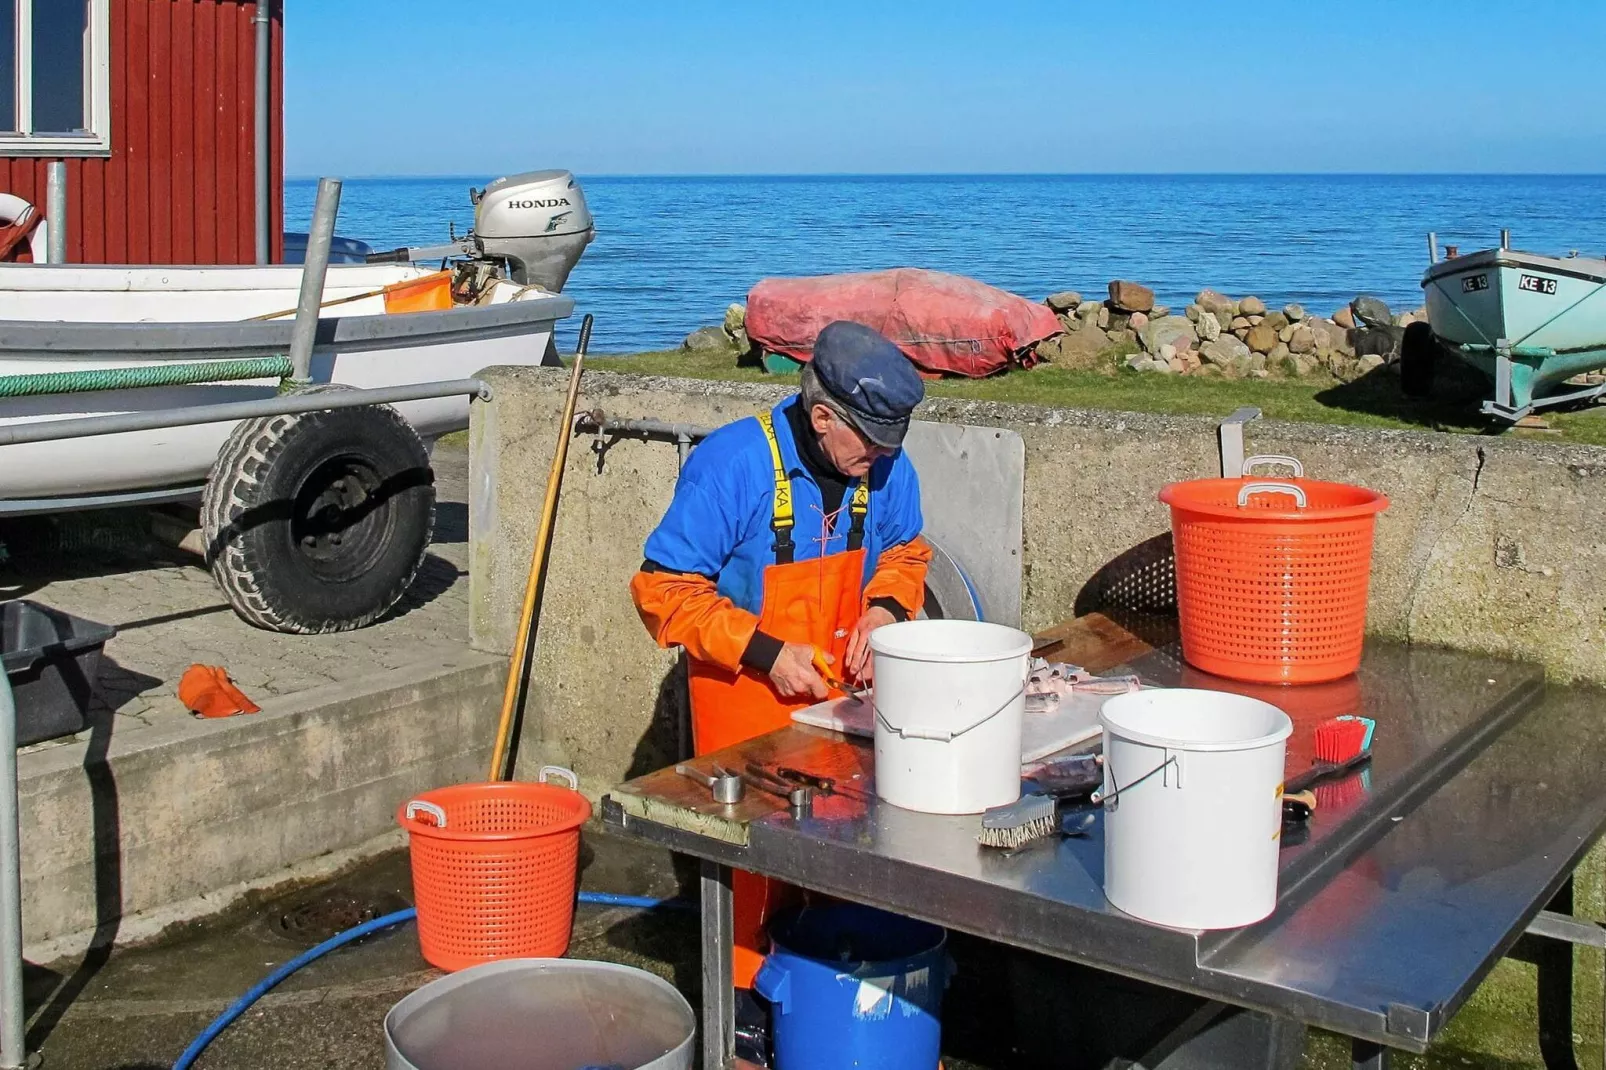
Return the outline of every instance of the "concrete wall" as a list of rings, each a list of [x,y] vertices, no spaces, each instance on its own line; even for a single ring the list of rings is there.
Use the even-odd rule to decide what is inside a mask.
[[[395,808],[416,790],[483,778],[504,678],[505,660],[464,649],[436,662],[386,674],[381,687],[371,679],[313,689],[266,705],[263,713],[134,734],[126,745],[114,737],[37,750],[19,757],[25,942],[36,956],[87,944],[92,930],[129,939],[128,916],[152,913],[183,918],[175,906],[262,879],[280,879],[287,869],[322,855],[356,848],[395,828]]]
[[[1256,421],[1246,431],[1248,453],[1289,453],[1304,459],[1310,476],[1362,484],[1385,492],[1393,503],[1378,524],[1369,627],[1383,636],[1541,662],[1556,680],[1606,683],[1606,449],[1530,441]],[[660,442],[616,441],[599,458],[589,438],[574,438],[570,453],[546,588],[524,744],[526,751],[568,763],[597,783],[656,768],[668,761],[675,657],[652,646],[631,607],[626,584],[640,561],[642,544],[670,499],[677,465],[674,447]],[[934,399],[921,409],[922,419],[1007,427],[1026,441],[1023,624],[1037,630],[1110,600],[1162,585],[1152,569],[1111,583],[1108,564],[1141,561],[1170,528],[1168,512],[1154,497],[1164,483],[1218,472],[1215,421]],[[510,647],[568,377],[555,369],[489,371],[497,397],[475,410],[471,434],[471,587],[473,643],[495,653]],[[717,425],[761,410],[786,394],[783,386],[666,379],[593,372],[585,376],[581,406],[614,416]]]

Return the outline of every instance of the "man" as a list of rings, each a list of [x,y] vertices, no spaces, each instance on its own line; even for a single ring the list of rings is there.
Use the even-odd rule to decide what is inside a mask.
[[[696,753],[716,751],[789,724],[791,712],[831,696],[816,666],[817,652],[840,679],[868,681],[872,671],[868,638],[873,629],[914,616],[922,606],[929,549],[920,537],[922,522],[917,475],[901,448],[911,412],[923,397],[923,383],[911,363],[890,341],[861,324],[839,321],[821,330],[798,393],[764,415],[720,427],[693,452],[680,477],[670,509],[646,542],[644,564],[632,582],[632,597],[651,635],[662,647],[681,645],[689,656],[692,723]],[[735,876],[735,981],[747,990],[763,958],[763,923],[790,889],[740,871]]]

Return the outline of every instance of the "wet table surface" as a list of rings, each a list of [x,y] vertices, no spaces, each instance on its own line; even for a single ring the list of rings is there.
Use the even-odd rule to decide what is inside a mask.
[[[834,777],[845,790],[816,800],[811,816],[795,819],[781,800],[751,789],[738,806],[715,805],[704,788],[666,769],[620,785],[604,803],[604,821],[619,832],[687,853],[998,941],[1401,1048],[1422,1050],[1567,878],[1606,823],[1606,710],[1599,692],[1546,688],[1538,668],[1465,653],[1370,642],[1359,673],[1338,683],[1295,688],[1244,685],[1204,675],[1182,664],[1167,625],[1091,617],[1041,635],[1039,653],[1103,672],[1134,671],[1152,685],[1213,688],[1265,698],[1285,709],[1296,723],[1288,754],[1289,773],[1308,767],[1313,726],[1340,713],[1361,713],[1378,721],[1370,772],[1324,798],[1303,842],[1284,845],[1276,913],[1256,926],[1219,934],[1172,930],[1141,922],[1109,906],[1102,893],[1103,829],[1005,854],[976,845],[979,816],[938,816],[905,811],[875,799],[870,743],[796,725],[699,760],[699,764],[788,766]]]

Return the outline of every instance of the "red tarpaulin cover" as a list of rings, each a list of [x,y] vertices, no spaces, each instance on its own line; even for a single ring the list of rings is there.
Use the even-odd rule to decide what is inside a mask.
[[[838,320],[854,321],[873,328],[894,342],[922,371],[980,378],[1003,370],[1015,362],[1031,365],[1030,347],[1064,329],[1050,308],[968,278],[923,269],[903,268],[886,271],[801,278],[761,279],[749,292],[745,323],[750,339],[765,350],[809,361],[815,338],[824,326]]]

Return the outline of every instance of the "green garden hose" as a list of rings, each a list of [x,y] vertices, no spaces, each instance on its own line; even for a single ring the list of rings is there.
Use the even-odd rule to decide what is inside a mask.
[[[0,398],[31,396],[257,379],[283,378],[291,374],[292,366],[288,356],[274,356],[180,364],[154,363],[146,366],[36,373],[0,376]]]

